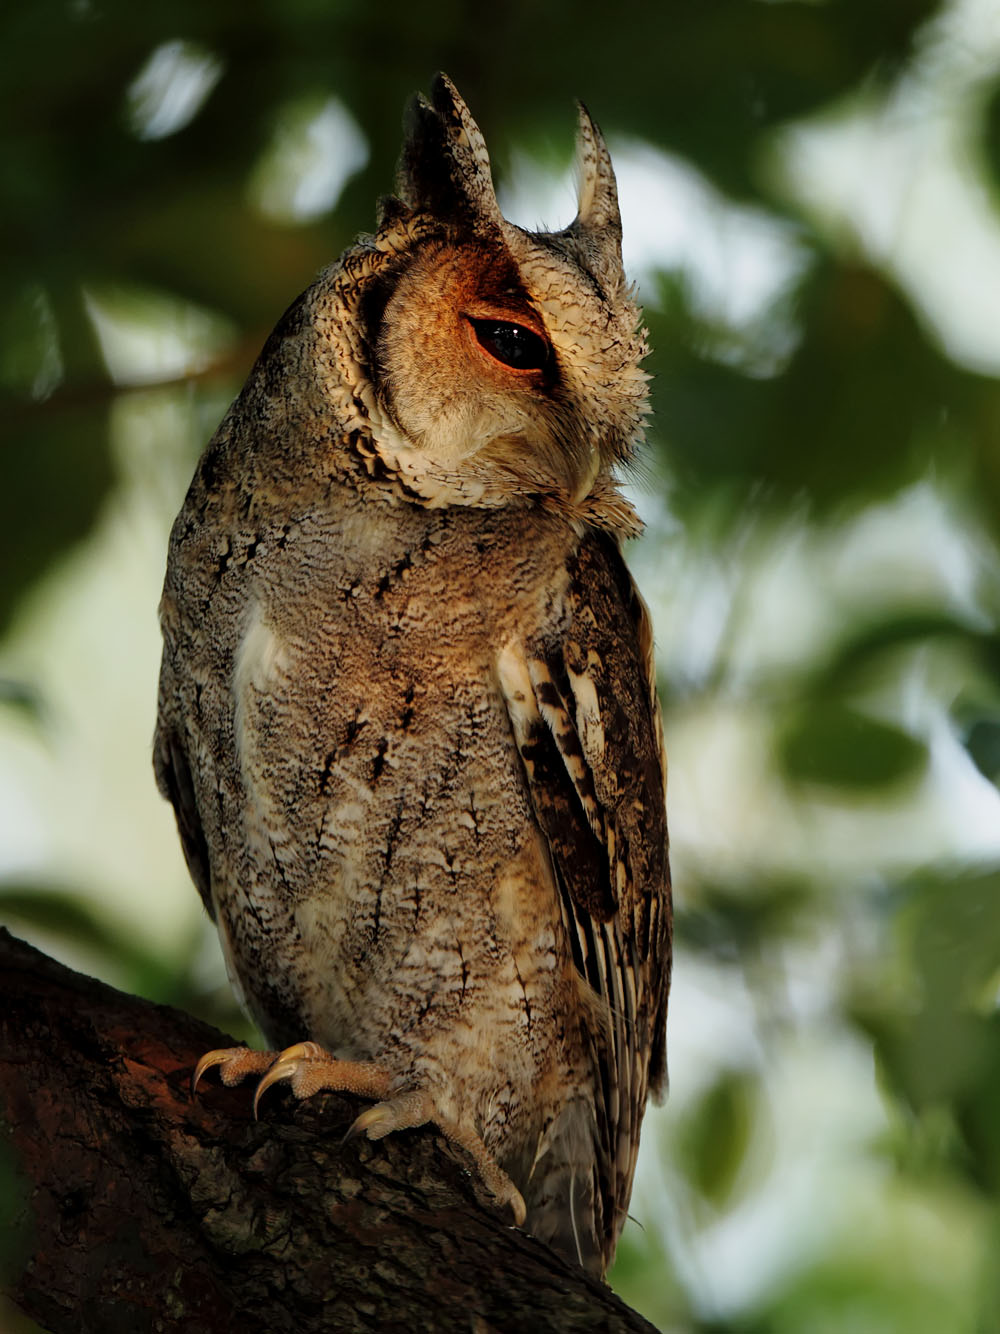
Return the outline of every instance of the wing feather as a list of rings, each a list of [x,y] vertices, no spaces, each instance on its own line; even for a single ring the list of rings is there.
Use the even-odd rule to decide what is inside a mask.
[[[215,920],[215,910],[212,898],[210,864],[206,838],[197,806],[193,778],[185,749],[176,732],[159,724],[154,741],[154,770],[160,791],[173,806],[183,851],[189,871],[210,916]]]
[[[500,677],[537,818],[549,844],[575,965],[603,1003],[608,1023],[588,1034],[599,1077],[595,1088],[600,1216],[606,1251],[612,1252],[627,1209],[647,1091],[660,1092],[665,1076],[665,1023],[670,971],[671,914],[665,806],[665,766],[648,615],[611,537],[589,532],[570,561],[563,607],[551,630],[532,642],[508,644],[501,656]]]

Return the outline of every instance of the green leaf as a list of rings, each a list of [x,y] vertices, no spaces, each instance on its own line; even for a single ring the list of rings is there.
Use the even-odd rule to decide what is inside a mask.
[[[1000,784],[1000,720],[993,718],[984,718],[976,721],[970,726],[965,738],[965,746],[980,772],[994,784]]]
[[[780,763],[786,777],[790,782],[842,788],[866,789],[884,787],[917,777],[924,770],[927,760],[926,746],[904,731],[840,702],[816,699],[796,709],[779,733],[777,749]]]
[[[721,1209],[731,1202],[738,1189],[749,1184],[750,1149],[762,1108],[757,1077],[743,1071],[725,1070],[709,1087],[686,1114],[679,1131],[678,1158],[685,1163],[689,1178],[703,1199],[716,1209]]]

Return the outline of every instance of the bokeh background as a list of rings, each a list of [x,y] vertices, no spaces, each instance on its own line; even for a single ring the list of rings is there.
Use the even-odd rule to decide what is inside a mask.
[[[486,132],[505,210],[518,223],[564,225],[572,216],[573,97],[583,97],[606,131],[619,171],[627,262],[648,313],[655,422],[633,493],[649,527],[629,556],[654,615],[668,750],[677,929],[669,1104],[649,1113],[632,1212],[611,1282],[664,1330],[950,1334],[1000,1330],[1000,686],[1000,0],[616,1],[407,4],[353,0],[31,0],[0,17],[0,920],[71,964],[236,1029],[218,949],[182,865],[170,811],[156,794],[149,765],[159,651],[156,608],[169,526],[202,448],[283,308],[374,216],[375,196],[390,190],[404,100],[442,67],[454,77]]]

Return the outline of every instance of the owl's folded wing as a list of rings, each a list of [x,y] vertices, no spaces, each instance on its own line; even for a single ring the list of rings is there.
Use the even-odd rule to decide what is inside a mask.
[[[183,741],[177,731],[169,726],[162,709],[154,739],[153,754],[154,770],[160,792],[173,806],[184,855],[189,871],[210,916],[215,921],[215,908],[212,899],[208,848],[197,805],[192,775]]]
[[[661,1092],[665,1076],[665,1022],[670,969],[671,916],[665,804],[665,772],[649,618],[612,538],[590,532],[571,558],[561,611],[550,631],[532,642],[507,644],[500,661],[500,678],[538,821],[548,842],[575,965],[601,1002],[608,1023],[588,1036],[601,1078],[596,1090],[599,1186],[606,1232],[620,1228],[631,1185],[647,1091]]]

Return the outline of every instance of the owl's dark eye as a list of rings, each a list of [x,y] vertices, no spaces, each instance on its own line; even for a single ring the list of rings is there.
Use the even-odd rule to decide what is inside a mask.
[[[541,370],[549,364],[550,348],[545,339],[522,325],[510,322],[468,318],[479,344],[494,357],[505,365],[517,370]]]

